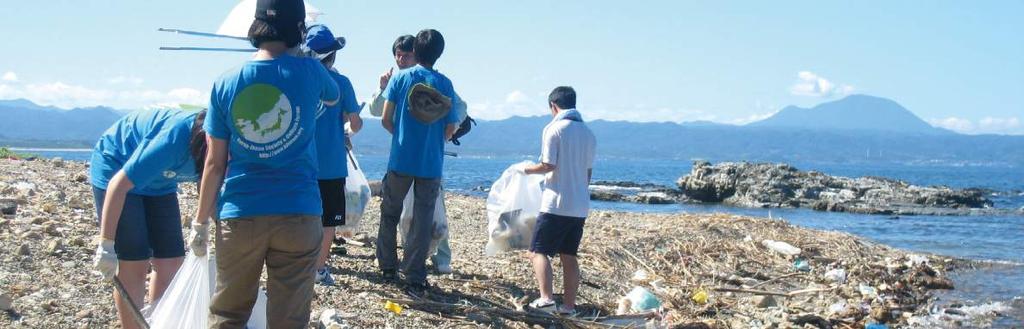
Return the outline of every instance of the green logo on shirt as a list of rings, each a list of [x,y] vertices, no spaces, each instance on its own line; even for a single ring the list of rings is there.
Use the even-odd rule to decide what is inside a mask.
[[[257,144],[266,144],[279,140],[289,129],[293,120],[293,109],[289,100],[283,92],[275,86],[267,84],[253,84],[244,88],[234,99],[231,111],[235,126],[245,140]]]

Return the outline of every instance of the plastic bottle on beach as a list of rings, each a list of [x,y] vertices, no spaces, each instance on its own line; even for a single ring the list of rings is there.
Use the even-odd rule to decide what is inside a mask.
[[[801,249],[791,245],[785,242],[772,240],[763,240],[762,243],[765,247],[774,251],[785,255],[792,256],[797,255],[801,253]]]

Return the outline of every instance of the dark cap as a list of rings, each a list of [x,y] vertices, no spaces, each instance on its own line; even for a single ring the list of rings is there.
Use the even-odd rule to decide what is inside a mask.
[[[287,23],[304,21],[306,16],[304,0],[257,0],[255,18],[270,22],[276,22]]]

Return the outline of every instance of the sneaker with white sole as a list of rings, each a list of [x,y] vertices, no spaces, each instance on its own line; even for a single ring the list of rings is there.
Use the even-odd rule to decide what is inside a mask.
[[[562,316],[570,317],[574,317],[577,315],[577,311],[576,311],[574,306],[574,308],[568,308],[564,305],[560,305],[556,308],[555,312]]]
[[[315,281],[316,282],[321,285],[326,286],[334,286],[335,282],[331,275],[330,276],[330,271],[328,267],[325,267],[318,270],[317,269]]]
[[[556,305],[555,301],[551,299],[543,298],[538,298],[528,304],[529,307],[535,309],[539,309],[537,310],[553,307]]]

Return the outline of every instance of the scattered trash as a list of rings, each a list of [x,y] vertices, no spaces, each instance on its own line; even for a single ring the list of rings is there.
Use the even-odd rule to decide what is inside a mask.
[[[844,301],[839,301],[829,306],[828,310],[830,314],[836,315],[844,313],[847,309],[848,308],[848,304]]]
[[[661,303],[655,295],[643,287],[635,287],[627,296],[630,302],[631,309],[636,312],[645,312],[651,310],[655,310],[661,307]]]
[[[403,312],[403,307],[400,305],[389,300],[385,302],[384,308],[387,310],[392,312],[396,314],[401,314],[402,310]]]
[[[908,256],[908,258],[907,265],[911,267],[918,265],[924,264],[928,264],[929,263],[929,259],[925,256],[913,254],[912,254]]]
[[[865,327],[865,329],[886,329],[890,328],[886,325],[884,324],[875,323],[871,323],[873,324],[867,324]]]
[[[699,304],[706,304],[708,300],[708,293],[703,289],[699,289],[691,296],[691,300]]]
[[[342,316],[341,313],[334,309],[328,309],[324,310],[318,318],[319,320],[320,328],[327,329],[338,329],[349,328],[349,327]]]
[[[845,283],[847,275],[845,270],[840,268],[841,269],[834,269],[827,271],[824,275],[825,279],[829,281],[841,284]]]
[[[805,259],[801,258],[797,258],[794,262],[794,268],[798,271],[804,272],[808,272],[810,271],[810,267],[809,262]]]
[[[878,296],[877,289],[871,286],[864,283],[860,283],[858,287],[858,290],[862,296],[869,298],[874,298]]]
[[[801,253],[801,249],[793,246],[785,242],[770,240],[763,240],[762,243],[765,247],[779,253],[789,256],[793,256],[797,255]]]
[[[650,278],[646,270],[641,269],[634,272],[634,273],[631,279],[631,282],[638,284],[643,284],[648,282]]]

